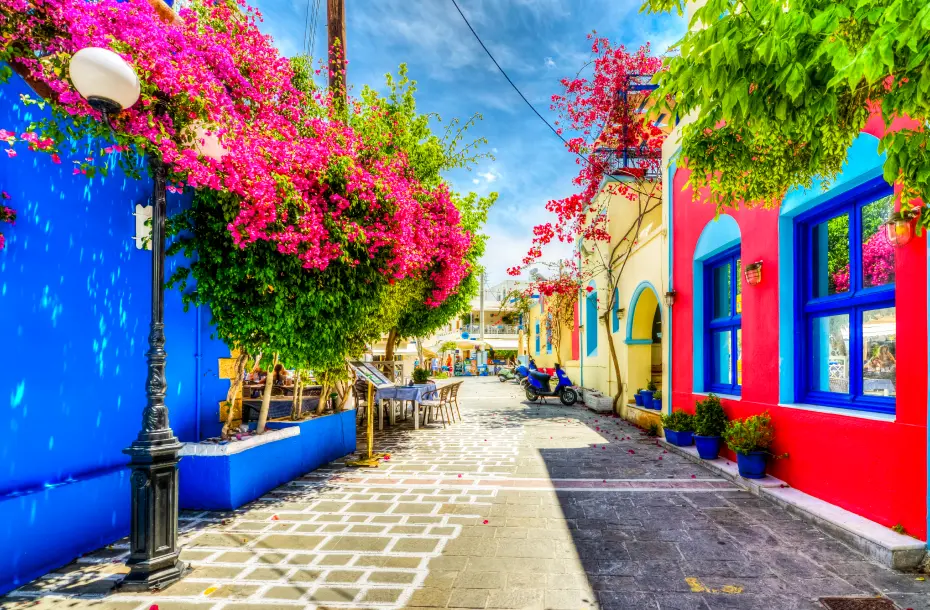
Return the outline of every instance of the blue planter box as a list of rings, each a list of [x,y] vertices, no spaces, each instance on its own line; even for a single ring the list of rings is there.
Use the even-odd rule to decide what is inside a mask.
[[[644,402],[643,397],[641,393],[635,393],[634,396],[635,405],[640,407],[644,406]]]
[[[653,391],[647,390],[643,390],[640,394],[642,397],[643,405],[650,409],[653,397]]]
[[[664,432],[667,441],[674,445],[683,447],[692,445],[693,440],[693,431],[681,431],[677,432],[666,428]]]
[[[355,418],[357,412],[353,409],[334,414],[299,422],[268,422],[267,429],[283,429],[295,427],[299,428],[300,453],[299,474],[304,474],[314,470],[325,464],[350,454],[356,451],[356,427]]]
[[[662,399],[653,397],[651,403],[651,407],[653,410],[657,410],[661,411],[662,407]]]
[[[179,466],[179,504],[182,509],[223,510],[234,509],[261,496],[271,490],[318,467],[355,451],[356,444],[355,409],[299,422],[268,422],[266,434],[245,440],[221,445],[191,443],[185,444]]]
[[[234,509],[261,496],[265,493],[302,474],[300,470],[301,446],[299,428],[292,427],[287,429],[270,431],[260,436],[222,445],[187,443],[182,447],[179,468],[179,505],[181,509],[226,510]]]

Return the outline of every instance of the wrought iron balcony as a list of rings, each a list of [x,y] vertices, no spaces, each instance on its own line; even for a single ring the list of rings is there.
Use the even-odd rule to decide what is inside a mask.
[[[602,147],[595,149],[595,154],[600,161],[606,164],[607,168],[605,174],[618,178],[641,177],[648,179],[658,179],[660,175],[661,155],[660,151],[643,147],[626,147],[622,149]]]

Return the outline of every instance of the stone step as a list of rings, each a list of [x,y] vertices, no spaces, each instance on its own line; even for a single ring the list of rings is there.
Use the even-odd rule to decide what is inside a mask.
[[[736,462],[722,457],[712,460],[704,460],[699,457],[696,447],[679,447],[660,439],[661,444],[668,450],[699,464],[742,487],[753,494],[766,498],[798,517],[819,527],[841,541],[858,550],[873,560],[893,569],[907,571],[916,569],[927,555],[927,544],[912,537],[900,534],[878,523],[791,487],[783,481],[768,475],[761,479],[745,479],[739,475]]]

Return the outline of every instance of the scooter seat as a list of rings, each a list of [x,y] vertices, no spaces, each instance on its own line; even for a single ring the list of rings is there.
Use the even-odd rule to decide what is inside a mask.
[[[545,382],[549,381],[551,377],[549,374],[538,371],[530,371],[530,376],[537,380],[541,382]]]

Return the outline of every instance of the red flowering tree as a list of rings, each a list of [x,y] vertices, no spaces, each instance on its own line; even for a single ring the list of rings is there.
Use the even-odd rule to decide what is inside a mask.
[[[556,215],[556,221],[535,226],[532,246],[520,265],[508,271],[515,276],[542,257],[544,248],[554,240],[566,242],[582,239],[579,281],[598,277],[606,292],[605,302],[599,302],[599,316],[608,330],[610,354],[618,384],[614,408],[621,397],[622,377],[610,327],[619,282],[648,215],[661,206],[661,149],[667,133],[658,119],[649,112],[654,100],[650,99],[652,76],[662,69],[662,59],[652,55],[649,43],[631,53],[622,45],[614,45],[607,39],[591,34],[593,75],[589,78],[580,75],[562,80],[563,92],[552,97],[552,108],[559,112],[558,133],[568,135],[567,148],[576,155],[579,171],[573,182],[577,190],[571,196],[547,202],[546,208]],[[614,198],[627,199],[630,209],[621,214],[630,224],[620,227],[609,226],[608,206]]]

